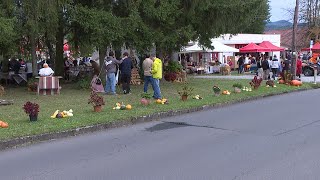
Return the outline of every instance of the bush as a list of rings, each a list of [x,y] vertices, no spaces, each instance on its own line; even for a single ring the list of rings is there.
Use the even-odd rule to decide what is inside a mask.
[[[90,89],[91,87],[91,81],[89,77],[84,77],[86,78],[83,78],[76,82],[78,83],[76,83],[77,89]]]
[[[181,71],[182,69],[181,63],[180,65],[178,61],[174,61],[172,60],[170,61],[169,61],[167,66],[164,67],[164,71],[167,72],[177,73]]]
[[[242,89],[243,85],[240,83],[237,83],[233,84],[233,87],[238,87],[236,88]]]

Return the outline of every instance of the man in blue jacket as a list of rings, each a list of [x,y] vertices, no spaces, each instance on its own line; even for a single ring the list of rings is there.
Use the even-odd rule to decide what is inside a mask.
[[[130,88],[131,75],[131,71],[133,68],[133,63],[130,57],[128,57],[128,52],[124,52],[123,55],[122,62],[120,66],[121,76],[121,80],[123,92],[125,94],[130,94],[131,89]]]

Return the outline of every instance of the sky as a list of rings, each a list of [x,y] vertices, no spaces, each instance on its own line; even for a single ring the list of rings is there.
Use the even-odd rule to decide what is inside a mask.
[[[290,17],[290,14],[284,9],[289,9],[287,8],[293,9],[295,6],[295,0],[269,0],[270,4],[270,16],[271,14],[270,21],[272,22],[282,20],[288,20],[292,21],[292,17]]]

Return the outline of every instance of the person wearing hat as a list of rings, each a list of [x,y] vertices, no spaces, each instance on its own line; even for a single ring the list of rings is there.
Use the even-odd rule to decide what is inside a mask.
[[[44,67],[39,70],[39,75],[42,76],[52,76],[54,73],[54,71],[49,67],[47,63],[44,63],[43,66]]]

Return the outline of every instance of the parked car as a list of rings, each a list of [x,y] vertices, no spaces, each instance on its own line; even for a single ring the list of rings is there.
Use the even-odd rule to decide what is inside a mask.
[[[314,76],[314,68],[316,65],[317,71],[317,75],[319,75],[320,73],[320,65],[319,63],[315,65],[316,64],[308,63],[303,63],[302,69],[302,73],[306,76]]]

